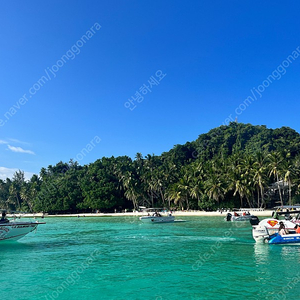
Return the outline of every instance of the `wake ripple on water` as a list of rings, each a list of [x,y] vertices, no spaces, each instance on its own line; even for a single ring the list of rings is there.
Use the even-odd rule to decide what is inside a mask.
[[[167,243],[171,241],[182,242],[193,242],[198,241],[203,242],[214,243],[218,242],[225,243],[236,242],[238,238],[228,237],[219,237],[197,236],[188,236],[184,235],[180,236],[178,235],[168,236],[146,235],[125,235],[121,236],[114,237],[114,240],[140,240],[157,242],[161,243],[165,241]]]
[[[228,237],[216,237],[200,236],[188,236],[190,237],[186,237],[186,239],[195,241],[199,241],[216,242],[229,242],[236,241],[236,238]]]

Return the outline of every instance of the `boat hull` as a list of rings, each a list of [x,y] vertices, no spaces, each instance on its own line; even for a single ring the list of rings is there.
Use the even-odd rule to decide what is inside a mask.
[[[252,218],[250,217],[254,217],[251,215],[248,215],[244,216],[232,216],[231,221],[248,221]]]
[[[267,242],[270,244],[299,244],[300,246],[300,234],[290,234],[282,236],[278,234],[274,234],[276,235]]]
[[[29,233],[35,230],[39,224],[44,224],[46,223],[30,222],[8,222],[10,223],[5,223],[1,224],[0,222],[0,241],[15,241],[23,237]]]
[[[144,216],[139,219],[144,223],[170,223],[175,221],[175,217],[173,216],[160,216],[162,217],[154,216]]]

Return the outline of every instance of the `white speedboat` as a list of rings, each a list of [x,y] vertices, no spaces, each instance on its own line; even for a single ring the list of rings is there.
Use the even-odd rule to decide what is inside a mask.
[[[0,241],[5,241],[3,240],[10,241],[15,241],[23,237],[29,233],[36,229],[39,224],[45,224],[45,222],[37,222],[39,221],[33,222],[20,221],[4,219],[3,214],[2,213],[2,218],[0,221]]]
[[[275,210],[272,215],[273,218],[268,218],[261,221],[256,217],[251,218],[250,221],[253,229],[252,234],[256,242],[263,242],[271,244],[300,244],[300,233],[296,233],[295,229],[299,224],[300,205],[295,206],[287,206],[275,207]],[[281,235],[278,233],[279,229],[281,223],[284,227],[285,234]],[[279,216],[284,216],[285,219],[279,220]],[[292,217],[291,215],[296,215],[296,217]]]
[[[252,234],[255,241],[258,242],[273,244],[287,244],[287,243],[291,244],[300,243],[300,234],[295,233],[295,223],[291,221],[287,220],[281,220],[281,221],[272,218],[268,218],[261,221],[256,225],[252,225]],[[283,224],[287,233],[288,234],[282,236],[278,234],[280,223],[284,223]]]
[[[147,223],[168,223],[173,222],[175,221],[175,217],[170,214],[167,216],[162,215],[158,214],[158,215],[147,216],[143,216],[139,218],[142,222]]]

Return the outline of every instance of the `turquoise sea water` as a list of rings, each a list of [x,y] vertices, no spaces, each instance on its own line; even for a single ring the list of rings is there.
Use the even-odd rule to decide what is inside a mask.
[[[46,218],[47,225],[40,225],[36,233],[32,233],[17,242],[0,244],[1,296],[5,298],[26,300],[31,299],[144,299],[162,300],[183,299],[299,299],[300,287],[300,246],[256,245],[251,237],[251,228],[249,223],[238,223],[224,222],[221,217],[176,217],[187,221],[167,224],[141,224],[137,217],[71,218]]]

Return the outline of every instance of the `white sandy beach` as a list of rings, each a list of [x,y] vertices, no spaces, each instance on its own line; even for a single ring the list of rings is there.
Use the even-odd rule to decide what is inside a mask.
[[[124,213],[91,213],[69,214],[58,214],[53,215],[45,214],[44,216],[45,218],[50,217],[126,217],[133,216],[139,217],[147,214],[144,212],[128,212]],[[175,216],[216,216],[225,217],[228,212],[233,213],[232,211],[224,212],[219,212],[215,211],[211,212],[199,211],[176,211],[171,213]],[[273,210],[248,210],[248,209],[244,211],[249,211],[251,215],[260,216],[271,217]],[[40,213],[34,214],[15,214],[14,216],[18,217],[42,218],[44,214]],[[13,216],[8,214],[8,217],[13,217]],[[237,213],[243,213],[243,209],[242,211]]]

